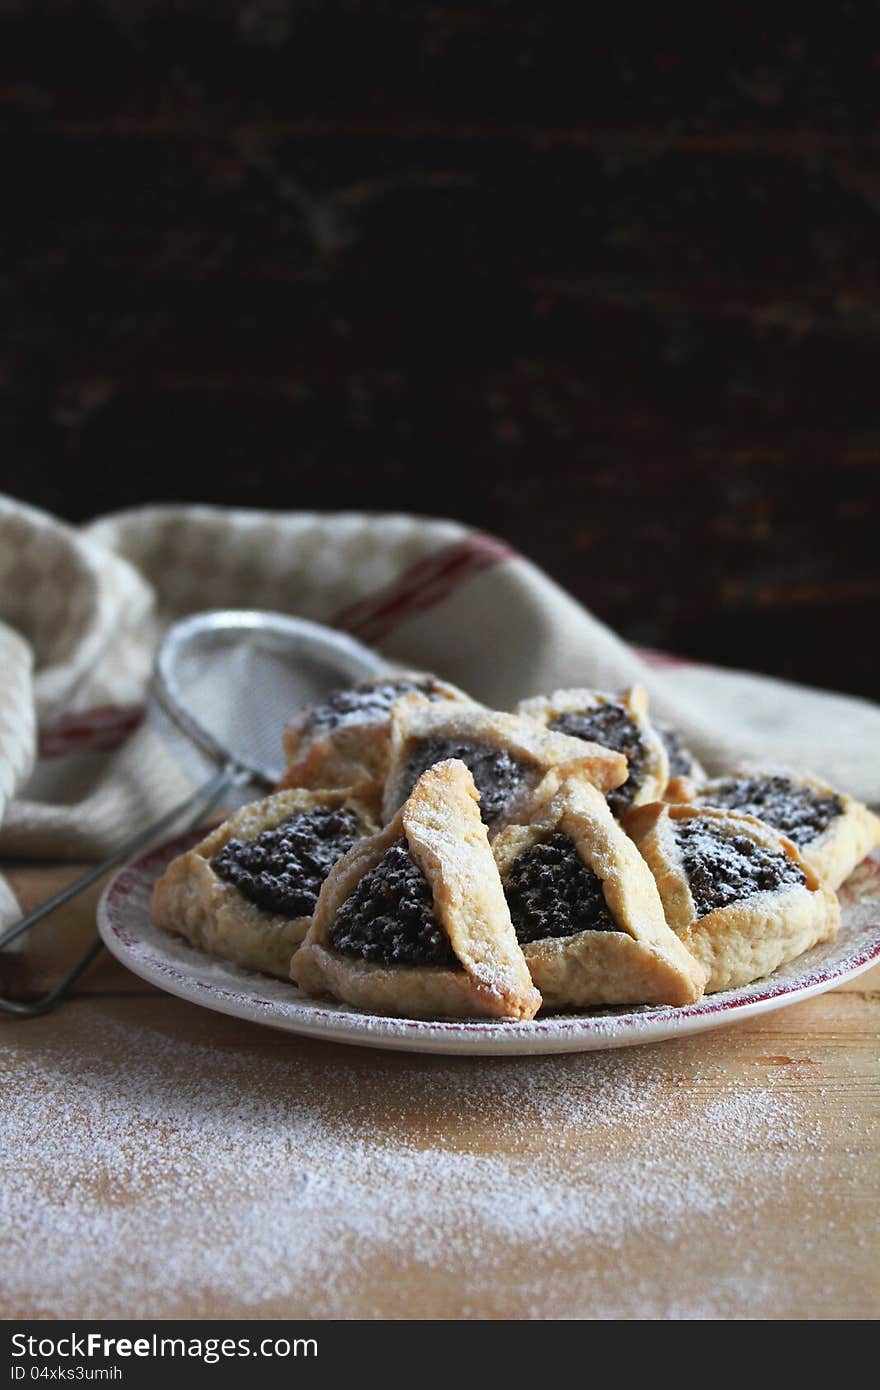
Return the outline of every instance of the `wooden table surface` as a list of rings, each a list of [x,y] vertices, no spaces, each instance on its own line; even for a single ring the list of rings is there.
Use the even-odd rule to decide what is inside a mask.
[[[75,998],[46,1018],[0,1024],[5,1205],[0,1314],[9,1317],[579,1317],[866,1318],[878,1313],[877,1206],[877,1050],[880,967],[832,993],[713,1034],[610,1053],[534,1059],[422,1057],[327,1045],[217,1015],[163,994],[127,972],[104,952],[81,981]],[[28,951],[0,957],[3,992],[23,996],[44,988],[93,928],[96,889],[37,930]],[[41,900],[77,871],[19,866],[9,874],[25,908]]]

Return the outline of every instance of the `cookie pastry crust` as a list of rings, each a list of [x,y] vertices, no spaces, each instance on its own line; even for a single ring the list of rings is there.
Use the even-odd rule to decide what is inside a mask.
[[[384,819],[389,819],[403,803],[423,770],[450,757],[464,761],[471,771],[480,794],[481,814],[492,835],[503,825],[518,818],[538,784],[550,770],[561,765],[576,764],[581,775],[605,792],[620,785],[626,778],[626,759],[618,752],[541,728],[535,721],[493,711],[477,705],[442,707],[405,697],[396,706],[391,719],[391,755],[382,806]]]
[[[654,875],[669,926],[708,971],[707,993],[737,987],[765,976],[819,942],[836,936],[841,913],[835,894],[801,858],[793,843],[757,819],[709,807],[657,803],[632,810],[625,825]]]
[[[509,826],[498,835],[493,846],[511,914],[532,978],[548,1008],[561,1009],[633,1003],[685,1005],[701,998],[707,973],[667,925],[654,878],[637,849],[612,816],[601,793],[578,777],[563,777],[548,800],[537,804],[529,823]]]
[[[470,697],[456,687],[428,673],[402,672],[371,678],[352,687],[335,690],[323,702],[304,711],[287,725],[283,737],[287,769],[278,787],[340,788],[350,786],[364,779],[374,780],[380,790],[386,774],[390,747],[390,718],[394,703],[404,696],[415,696],[428,703],[471,703]]]
[[[791,840],[813,872],[835,889],[842,884],[859,862],[880,844],[880,819],[863,804],[834,789],[815,777],[783,768],[761,768],[745,765],[729,775],[708,781],[697,791],[696,799],[700,805],[714,805],[761,819]]]
[[[515,935],[479,807],[474,781],[464,762],[452,760],[433,765],[420,778],[405,804],[384,830],[354,847],[338,864],[324,884],[306,940],[293,957],[290,976],[310,995],[328,995],[373,1012],[411,1017],[455,1017],[532,1018],[541,1004]]]
[[[582,739],[587,739],[622,753],[628,761],[628,775],[624,784],[609,791],[608,802],[613,814],[619,818],[632,806],[656,800],[662,796],[669,778],[669,761],[665,745],[648,719],[648,702],[645,690],[637,685],[616,696],[586,688],[563,689],[551,694],[522,701],[516,708],[516,714],[536,721],[549,730]]]
[[[292,955],[307,933],[322,880],[335,861],[359,839],[376,831],[376,825],[367,803],[354,791],[310,791],[292,788],[247,806],[210,833],[195,848],[175,859],[155,886],[151,904],[152,919],[161,930],[185,937],[194,947],[257,971],[287,980]]]

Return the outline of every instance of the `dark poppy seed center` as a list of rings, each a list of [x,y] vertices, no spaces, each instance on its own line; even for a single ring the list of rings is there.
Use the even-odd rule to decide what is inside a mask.
[[[628,770],[627,779],[622,786],[609,792],[606,799],[613,815],[620,816],[629,809],[643,781],[647,759],[647,751],[637,724],[624,706],[614,701],[606,701],[589,710],[564,712],[548,726],[553,730],[579,739],[595,743],[626,755]]]
[[[361,830],[356,816],[350,809],[318,808],[292,815],[276,827],[262,832],[252,840],[230,839],[213,860],[213,867],[218,876],[233,885],[245,898],[266,910],[292,919],[311,915],[322,885],[332,867],[360,836]]]
[[[684,743],[682,736],[676,729],[666,725],[654,725],[666,749],[669,763],[669,778],[690,776],[694,771],[694,758]]]
[[[414,749],[407,763],[404,779],[408,795],[423,772],[437,763],[449,759],[459,759],[468,766],[480,795],[480,810],[484,823],[491,825],[502,816],[521,787],[527,772],[526,765],[505,749],[494,748],[480,742],[459,740],[438,735],[421,740]]]
[[[405,839],[401,839],[391,846],[377,865],[363,876],[350,896],[339,908],[330,933],[331,944],[341,953],[371,962],[395,965],[433,965],[458,966],[447,936],[434,912],[433,896],[429,883],[410,855]]]
[[[767,777],[730,777],[715,781],[702,798],[711,804],[755,816],[787,836],[798,847],[805,845],[822,833],[836,817],[843,814],[845,807],[837,795],[797,783],[781,774]]]
[[[319,730],[329,732],[341,725],[355,720],[376,721],[388,715],[396,701],[406,694],[419,693],[432,700],[441,699],[441,692],[437,681],[432,676],[418,679],[405,678],[379,683],[365,683],[349,688],[336,689],[318,706],[311,712],[304,726],[304,733],[311,734]]]
[[[516,860],[505,881],[504,888],[517,938],[522,943],[553,937],[569,937],[583,931],[614,931],[619,930],[606,903],[601,879],[583,862],[573,842],[567,835],[557,832],[527,850]]]
[[[758,844],[748,836],[723,827],[708,818],[692,817],[676,822],[676,837],[698,917],[762,893],[807,882],[804,872],[784,851],[771,851]]]

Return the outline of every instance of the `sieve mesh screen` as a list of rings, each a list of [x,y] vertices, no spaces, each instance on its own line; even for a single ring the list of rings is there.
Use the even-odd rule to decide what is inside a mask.
[[[223,612],[198,615],[174,626],[162,643],[153,674],[153,708],[166,735],[169,721],[197,748],[202,768],[230,760],[263,789],[276,783],[284,769],[281,736],[284,726],[295,711],[324,697],[336,686],[351,684],[387,669],[382,658],[357,642],[329,628],[276,614]]]

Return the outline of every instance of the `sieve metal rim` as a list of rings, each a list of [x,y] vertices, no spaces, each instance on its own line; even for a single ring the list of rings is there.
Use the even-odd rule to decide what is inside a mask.
[[[228,632],[245,629],[296,641],[303,653],[341,658],[350,669],[347,673],[340,662],[340,683],[349,675],[354,682],[392,669],[385,659],[353,637],[316,622],[267,610],[245,609],[217,609],[197,613],[177,621],[167,630],[156,651],[149,683],[149,695],[178,729],[217,766],[232,766],[246,773],[260,786],[271,788],[275,782],[265,768],[229,753],[187,708],[173,670],[183,648],[197,635]]]

